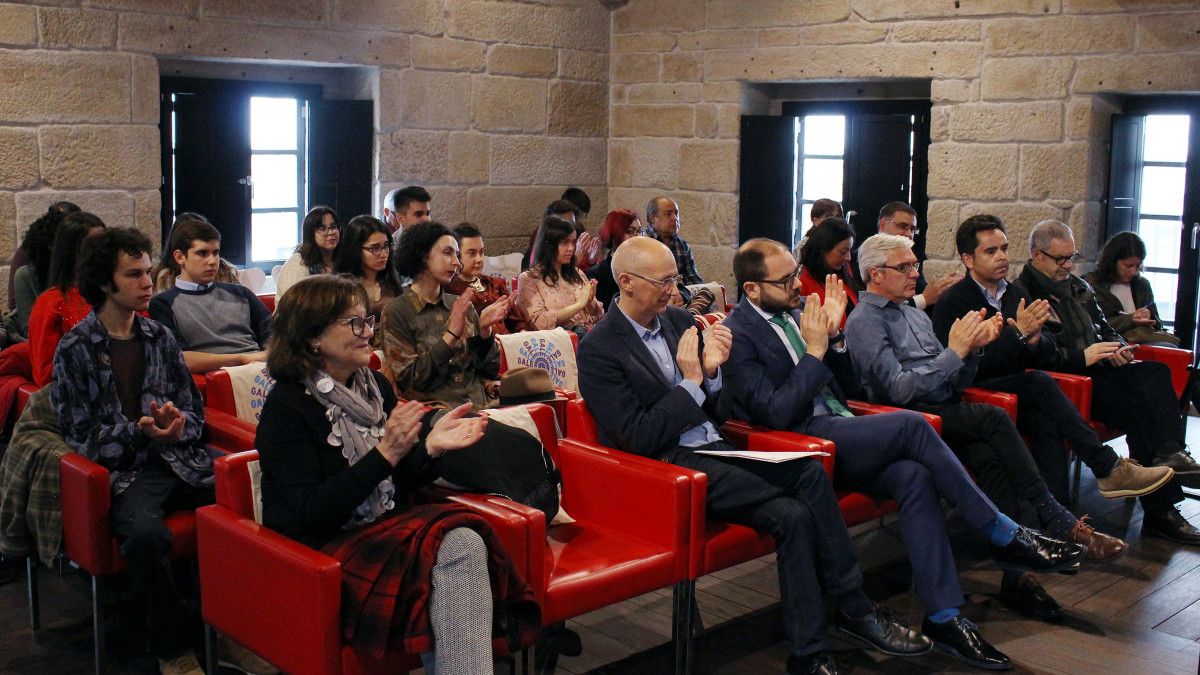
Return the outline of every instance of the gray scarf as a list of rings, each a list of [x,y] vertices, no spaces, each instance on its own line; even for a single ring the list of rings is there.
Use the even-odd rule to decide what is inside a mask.
[[[382,398],[377,382],[368,368],[363,367],[350,378],[350,389],[320,370],[303,381],[307,391],[326,409],[326,418],[332,425],[327,441],[332,446],[341,447],[343,455],[352,466],[379,444],[383,436],[383,429],[386,416],[383,411]],[[381,481],[356,509],[342,529],[350,529],[373,521],[394,507],[395,486],[389,476]]]

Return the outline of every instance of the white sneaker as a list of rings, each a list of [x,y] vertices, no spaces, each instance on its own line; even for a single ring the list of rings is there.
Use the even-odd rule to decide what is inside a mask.
[[[248,675],[276,675],[282,671],[238,643],[226,636],[222,635],[218,638],[217,649],[217,665],[237,670]]]
[[[183,654],[173,659],[165,661],[159,660],[160,673],[163,675],[205,675],[205,671],[201,668],[197,658],[194,652],[189,650]]]

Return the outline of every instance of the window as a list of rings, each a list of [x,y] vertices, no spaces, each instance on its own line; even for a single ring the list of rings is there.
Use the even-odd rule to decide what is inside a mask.
[[[307,209],[306,170],[307,102],[294,98],[276,98],[256,96],[249,99],[251,164],[250,177],[251,201],[250,264],[285,260],[300,242],[300,222]]]
[[[793,246],[800,241],[809,227],[812,204],[818,199],[827,198],[841,202],[843,198],[843,171],[845,148],[846,117],[842,115],[809,115],[795,118],[796,136],[796,215],[792,225],[793,233]]]
[[[1139,170],[1141,188],[1138,203],[1138,232],[1148,248],[1144,274],[1153,288],[1160,317],[1167,326],[1174,326],[1179,273],[1180,233],[1179,223],[1183,213],[1190,120],[1188,115],[1147,115],[1145,121]]]

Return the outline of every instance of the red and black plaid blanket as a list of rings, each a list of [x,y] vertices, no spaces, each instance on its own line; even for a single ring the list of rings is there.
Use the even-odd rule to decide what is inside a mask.
[[[510,651],[531,642],[540,624],[540,611],[531,589],[510,560],[490,526],[483,518],[461,505],[446,503],[429,503],[415,505],[329,542],[322,550],[342,563],[342,597],[341,608],[343,636],[349,642],[378,656],[388,651],[418,653],[433,649],[433,638],[429,616],[431,573],[441,541],[448,532],[461,526],[477,531],[487,545],[489,573],[494,607],[493,636],[507,639]]]

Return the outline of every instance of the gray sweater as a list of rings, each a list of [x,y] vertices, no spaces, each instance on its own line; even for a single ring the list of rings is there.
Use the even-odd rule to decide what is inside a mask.
[[[186,291],[177,286],[155,296],[151,301],[149,309],[151,318],[167,326],[175,336],[183,351],[191,351],[220,354],[248,353],[264,349],[271,335],[270,312],[250,289],[240,285],[217,282],[199,291]]]

